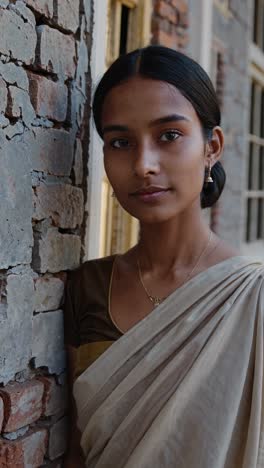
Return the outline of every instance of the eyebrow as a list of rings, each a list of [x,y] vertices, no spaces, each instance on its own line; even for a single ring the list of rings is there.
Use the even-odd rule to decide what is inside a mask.
[[[185,116],[177,114],[172,114],[167,116],[156,119],[151,121],[149,125],[151,127],[165,123],[173,122],[184,121],[190,122],[190,119]],[[103,135],[106,133],[118,131],[124,132],[129,131],[129,127],[125,126],[126,125],[112,124],[114,125],[109,125],[104,127],[102,130]]]

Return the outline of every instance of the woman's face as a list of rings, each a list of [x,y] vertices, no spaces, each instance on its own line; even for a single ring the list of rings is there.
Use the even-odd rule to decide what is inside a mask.
[[[125,210],[142,222],[149,223],[166,221],[193,207],[200,208],[200,195],[203,185],[205,168],[208,164],[205,153],[206,147],[200,122],[198,117],[191,103],[173,86],[165,82],[139,77],[134,77],[113,88],[105,98],[102,114],[102,127],[104,143],[104,156],[105,170],[118,200]]]

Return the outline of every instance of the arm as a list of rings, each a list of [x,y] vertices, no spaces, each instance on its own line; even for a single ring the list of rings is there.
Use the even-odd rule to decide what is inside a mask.
[[[82,451],[80,445],[81,434],[76,425],[77,415],[76,407],[72,392],[73,385],[74,379],[74,372],[76,365],[76,358],[77,354],[76,349],[72,346],[68,345],[66,348],[67,352],[68,368],[68,380],[69,394],[70,424],[69,436],[68,445],[68,449],[65,458],[64,464],[64,468],[85,468],[85,463]]]

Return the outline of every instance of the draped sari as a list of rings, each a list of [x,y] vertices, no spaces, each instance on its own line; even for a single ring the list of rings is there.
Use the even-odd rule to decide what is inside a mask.
[[[223,261],[200,273],[175,291],[159,306],[111,345],[107,350],[78,377],[74,385],[74,393],[78,414],[78,425],[82,434],[81,444],[86,460],[86,466],[92,468],[264,468],[264,265],[256,259],[239,256]]]

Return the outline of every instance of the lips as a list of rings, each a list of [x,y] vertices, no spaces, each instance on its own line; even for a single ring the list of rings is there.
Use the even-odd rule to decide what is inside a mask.
[[[165,187],[159,186],[147,186],[149,187],[141,188],[132,193],[131,195],[140,196],[149,195],[157,193],[165,192],[169,190],[170,189]]]

